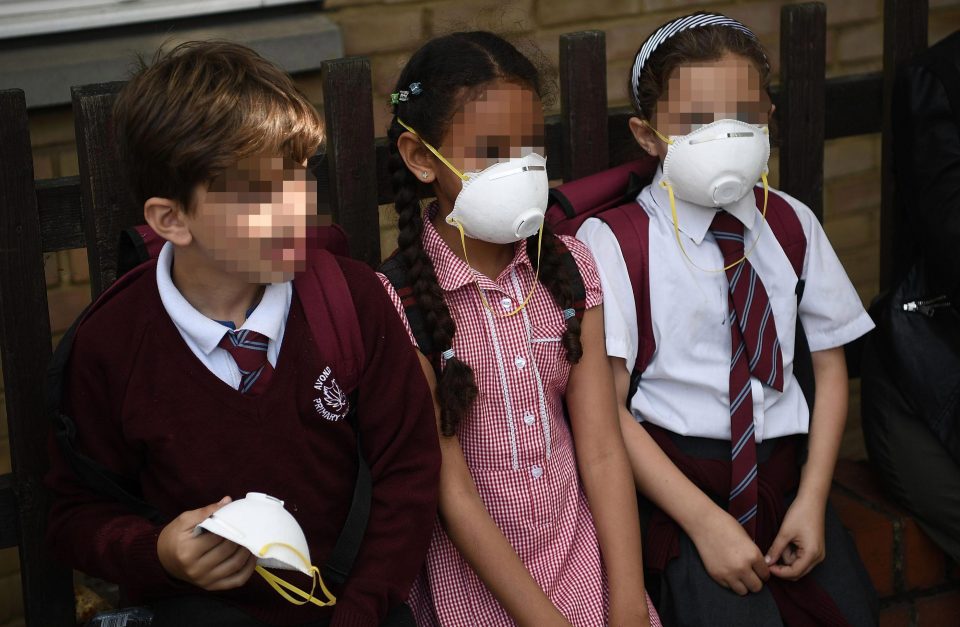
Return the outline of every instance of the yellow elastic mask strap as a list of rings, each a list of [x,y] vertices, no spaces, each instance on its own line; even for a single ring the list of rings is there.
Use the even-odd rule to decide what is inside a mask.
[[[674,143],[673,139],[666,136],[661,133],[653,126],[647,121],[641,119],[641,122],[651,130],[654,134],[668,145],[672,145]]]
[[[321,607],[328,607],[336,604],[336,598],[328,589],[322,579],[319,569],[315,566],[310,565],[309,569],[312,582],[312,586],[309,594],[259,565],[254,569],[274,590],[290,603],[297,605],[303,605],[309,602]],[[301,559],[304,564],[309,564],[305,557],[293,547],[285,543],[271,543],[264,546],[260,551],[259,556],[264,557],[268,548],[275,545],[282,546],[292,551]],[[318,586],[325,597],[325,601],[314,596]],[[290,595],[288,590],[302,598],[297,599]]]
[[[538,233],[537,252],[537,267],[532,288],[522,303],[516,308],[510,312],[505,314],[499,314],[491,307],[482,288],[479,287],[479,282],[474,281],[483,304],[491,314],[500,317],[510,317],[517,314],[525,308],[534,294],[539,283],[539,274],[542,248],[543,228],[542,224]],[[459,232],[465,261],[472,271],[476,273],[469,261],[465,241],[465,233],[463,228],[459,221],[454,220],[449,223],[456,227]]]
[[[397,122],[405,129],[417,137],[424,146],[429,150],[443,163],[461,179],[465,181],[469,179],[467,176],[454,166],[435,148],[429,143],[421,137],[420,137],[418,133],[399,118],[397,118]]]
[[[721,268],[715,269],[709,269],[703,268],[694,262],[687,253],[684,247],[680,236],[674,191],[671,185],[665,180],[661,180],[660,185],[668,190],[672,220],[676,240],[683,255],[690,264],[701,271],[712,273],[717,272],[725,272],[743,262],[752,254],[756,247],[765,221],[768,204],[769,188],[766,171],[760,176],[764,186],[764,204],[761,216],[761,225],[757,232],[757,236],[749,250],[747,250],[741,258],[734,262]]]

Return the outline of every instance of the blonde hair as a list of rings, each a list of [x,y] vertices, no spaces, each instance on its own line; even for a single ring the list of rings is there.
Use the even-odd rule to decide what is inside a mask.
[[[244,157],[259,154],[283,156],[301,163],[315,152],[323,138],[323,126],[318,112],[295,86],[288,74],[246,46],[224,41],[195,41],[181,44],[167,52],[159,50],[150,65],[143,63],[119,95],[113,111],[119,147],[132,184],[140,203],[154,196],[178,200],[188,212],[192,210],[193,189],[199,184],[212,182],[225,170]]]

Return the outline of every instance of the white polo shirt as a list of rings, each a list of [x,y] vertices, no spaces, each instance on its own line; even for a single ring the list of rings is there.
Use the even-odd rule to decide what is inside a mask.
[[[241,376],[239,369],[231,355],[217,345],[229,329],[221,323],[207,317],[194,308],[182,295],[172,281],[171,274],[173,259],[173,243],[166,242],[159,253],[156,276],[159,293],[163,306],[187,345],[200,361],[216,376],[235,389],[239,388]],[[275,368],[284,333],[286,320],[292,299],[292,282],[267,285],[260,301],[240,329],[249,329],[260,333],[269,338],[267,356],[269,363]]]
[[[722,254],[709,228],[716,211],[676,199],[680,238],[687,255],[704,271],[693,266],[682,254],[675,235],[668,194],[659,184],[663,171],[658,171],[653,183],[642,190],[637,199],[649,216],[649,276],[651,317],[656,350],[629,405],[637,421],[647,421],[678,434],[730,440],[729,385],[731,338],[728,323],[728,284]],[[756,440],[809,432],[809,411],[793,371],[795,332],[798,309],[795,292],[798,276],[769,226],[762,219],[752,193],[727,210],[745,225],[745,250],[757,245],[748,258],[768,291],[784,361],[784,387],[782,393],[751,378]],[[798,313],[812,351],[839,347],[863,335],[874,326],[814,214],[804,204],[782,192],[770,192],[779,194],[797,213],[807,241],[802,277],[806,282]],[[638,352],[637,314],[630,280],[617,238],[605,223],[593,217],[583,224],[576,236],[588,245],[596,259],[604,294],[606,346],[609,355],[624,358],[631,372]]]

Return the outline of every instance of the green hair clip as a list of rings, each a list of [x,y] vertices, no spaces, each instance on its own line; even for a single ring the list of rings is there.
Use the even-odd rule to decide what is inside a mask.
[[[407,102],[410,96],[419,96],[423,91],[422,85],[418,82],[411,83],[408,90],[403,90],[390,94],[390,101],[391,105],[396,105],[402,102]]]

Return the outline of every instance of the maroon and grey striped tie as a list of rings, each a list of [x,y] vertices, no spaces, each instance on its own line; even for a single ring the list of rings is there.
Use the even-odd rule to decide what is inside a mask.
[[[267,359],[268,338],[258,332],[246,329],[242,329],[237,331],[229,330],[220,341],[219,346],[228,352],[233,358],[241,373],[241,379],[238,391],[249,396],[255,396],[261,394],[266,388],[273,373],[273,368]]]
[[[756,446],[754,436],[753,403],[751,389],[751,376],[781,392],[783,388],[783,362],[775,322],[765,287],[749,260],[744,259],[744,228],[742,223],[725,211],[718,211],[710,228],[723,255],[725,266],[735,265],[726,270],[729,286],[729,316],[731,336],[731,362],[729,382],[731,425],[731,449],[732,471],[728,510],[745,528],[753,538],[756,534],[757,496],[758,491]]]

